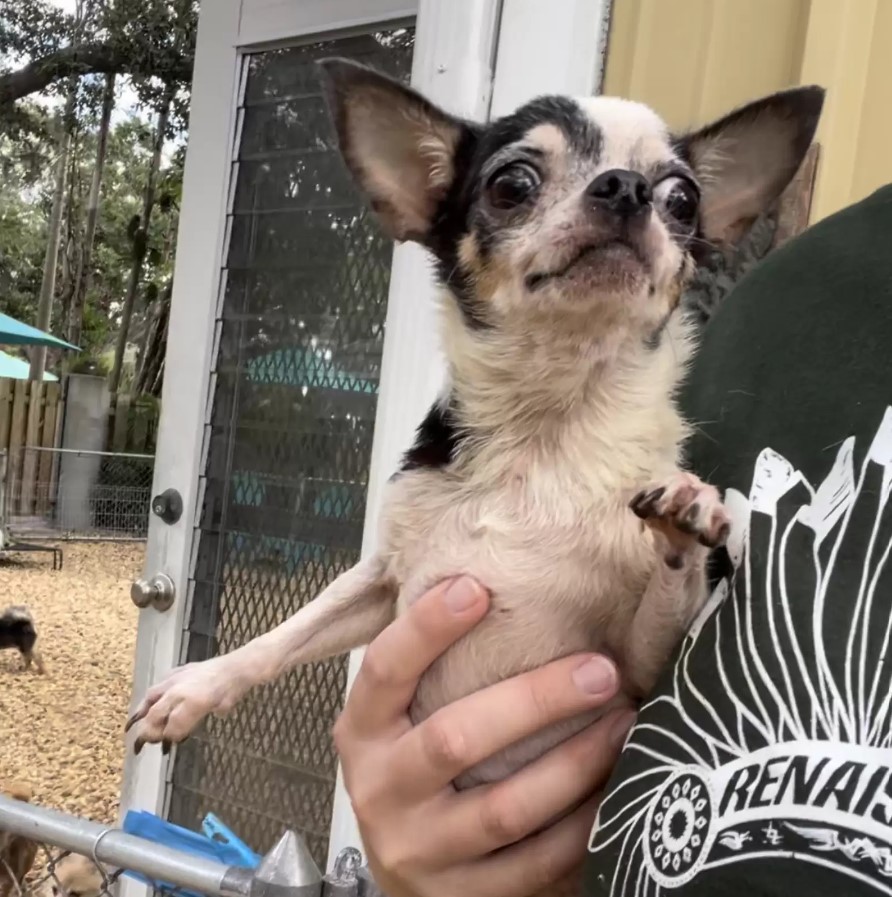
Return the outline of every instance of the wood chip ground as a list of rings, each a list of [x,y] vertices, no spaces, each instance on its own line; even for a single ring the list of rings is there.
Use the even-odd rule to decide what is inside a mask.
[[[131,543],[64,543],[64,568],[54,572],[49,554],[9,555],[0,560],[0,609],[11,604],[27,604],[36,619],[38,645],[48,673],[23,672],[20,656],[14,650],[0,651],[0,781],[20,781],[31,785],[36,803],[111,824],[116,821],[124,753],[123,728],[131,696],[131,682],[138,611],[129,599],[130,582],[141,573],[144,545]]]

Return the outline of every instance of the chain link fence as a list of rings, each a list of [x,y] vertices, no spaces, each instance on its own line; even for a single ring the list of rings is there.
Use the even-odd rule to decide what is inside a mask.
[[[124,881],[139,881],[157,894],[173,897],[364,897],[383,897],[363,864],[360,852],[352,847],[341,851],[330,874],[322,876],[301,837],[288,830],[255,868],[227,865],[190,852],[179,850],[81,818],[37,806],[0,794],[0,897],[119,897]]]
[[[154,455],[27,447],[10,453],[7,463],[4,506],[0,511],[11,539],[76,539],[143,540],[147,537],[154,463]]]

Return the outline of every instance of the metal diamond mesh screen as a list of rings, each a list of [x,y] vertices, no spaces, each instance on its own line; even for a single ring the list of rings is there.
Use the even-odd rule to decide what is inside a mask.
[[[358,198],[335,148],[313,60],[335,55],[355,58],[408,81],[413,47],[412,28],[395,28],[247,56],[240,102],[236,160],[233,167],[214,394],[186,660],[199,660],[233,649],[286,619],[359,559],[392,251]],[[268,850],[287,826],[302,833],[320,866],[325,863],[336,768],[330,733],[346,684],[346,659],[306,667],[252,694],[226,719],[213,719],[177,751],[170,794],[170,819],[196,828],[207,811],[214,812],[257,851]]]

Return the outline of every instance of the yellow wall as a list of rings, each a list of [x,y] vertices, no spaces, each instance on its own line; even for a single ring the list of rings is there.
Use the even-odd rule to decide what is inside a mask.
[[[699,125],[750,99],[794,84],[817,83],[829,89],[818,137],[822,147],[812,210],[813,221],[865,196],[892,179],[892,0],[614,0],[603,92],[641,100],[655,107],[674,129]]]

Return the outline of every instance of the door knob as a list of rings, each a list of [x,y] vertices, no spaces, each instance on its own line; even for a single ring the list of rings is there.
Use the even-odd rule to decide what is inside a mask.
[[[167,524],[172,525],[178,522],[182,515],[183,509],[183,503],[182,498],[177,490],[171,488],[154,497],[151,504],[152,512]]]
[[[131,599],[136,606],[142,609],[151,607],[160,612],[165,612],[173,605],[176,594],[174,582],[167,574],[159,573],[149,580],[143,579],[136,579],[131,586]]]

